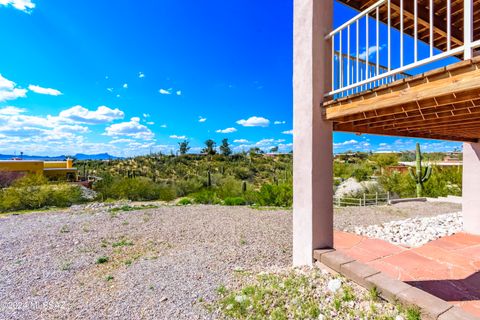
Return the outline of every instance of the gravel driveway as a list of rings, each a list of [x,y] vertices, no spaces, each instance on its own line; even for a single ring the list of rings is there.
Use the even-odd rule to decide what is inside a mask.
[[[291,257],[291,212],[284,210],[256,210],[244,207],[200,206],[164,206],[153,209],[112,213],[104,209],[84,210],[78,208],[64,211],[35,213],[0,217],[0,319],[55,319],[64,318],[99,319],[109,318],[126,319],[189,319],[212,318],[201,301],[212,301],[216,296],[216,287],[236,281],[235,273],[244,270],[260,271],[290,266]],[[339,209],[335,221],[337,228],[344,228],[354,224],[378,223],[378,219],[396,220],[426,211],[430,214],[459,211],[447,204],[416,204],[413,208],[402,204],[391,207],[375,208]]]

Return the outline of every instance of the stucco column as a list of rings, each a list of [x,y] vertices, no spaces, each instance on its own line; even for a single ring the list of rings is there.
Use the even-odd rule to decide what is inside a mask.
[[[323,120],[321,106],[324,92],[328,91],[330,85],[331,43],[324,40],[324,36],[331,31],[333,11],[333,0],[294,0],[294,77],[293,81],[294,101],[294,148],[293,165],[294,169],[293,224],[293,264],[297,266],[302,265],[311,265],[313,261],[313,250],[319,248],[333,247],[333,204],[332,123]]]
[[[464,143],[463,148],[463,191],[462,189],[463,205],[464,230],[469,233],[480,235],[480,143]]]

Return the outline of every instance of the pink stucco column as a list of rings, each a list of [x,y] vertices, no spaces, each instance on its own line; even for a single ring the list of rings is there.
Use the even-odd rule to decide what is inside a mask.
[[[463,205],[464,230],[469,233],[480,235],[480,143],[464,143],[463,148],[463,191],[462,189]]]
[[[294,99],[294,162],[293,247],[293,264],[297,266],[302,265],[311,265],[313,261],[313,250],[318,248],[333,247],[333,206],[332,123],[323,120],[321,106],[324,92],[328,91],[330,84],[331,42],[324,40],[325,35],[332,30],[333,0],[294,0],[294,77],[293,81]]]

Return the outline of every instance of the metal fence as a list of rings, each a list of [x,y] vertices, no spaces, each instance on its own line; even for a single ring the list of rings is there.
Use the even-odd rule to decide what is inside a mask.
[[[382,193],[368,194],[364,193],[361,197],[341,197],[333,196],[334,207],[359,206],[369,206],[384,205],[389,203],[390,197],[389,193]]]

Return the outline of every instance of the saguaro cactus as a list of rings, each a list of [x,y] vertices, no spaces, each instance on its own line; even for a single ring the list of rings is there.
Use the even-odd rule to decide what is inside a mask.
[[[432,168],[431,166],[427,166],[425,170],[423,170],[422,165],[422,157],[419,143],[417,143],[416,146],[416,166],[415,171],[411,166],[409,169],[409,173],[412,178],[416,183],[416,193],[417,197],[422,197],[423,191],[423,183],[424,183],[430,179],[432,172]]]

